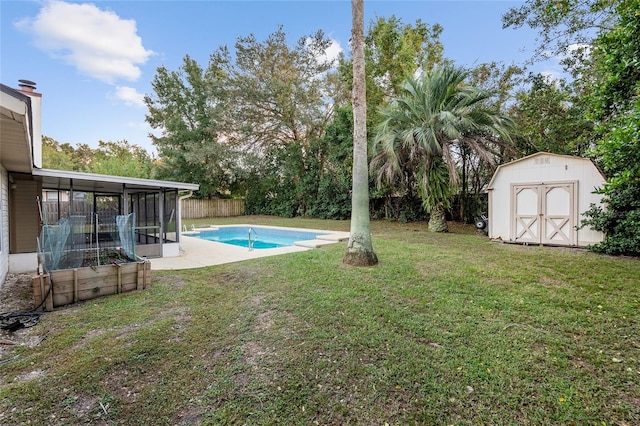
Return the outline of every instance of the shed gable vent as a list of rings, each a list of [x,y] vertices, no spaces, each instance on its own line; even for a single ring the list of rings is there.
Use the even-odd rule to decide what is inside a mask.
[[[545,156],[543,157],[539,157],[534,159],[534,164],[537,165],[550,164],[550,158],[549,156]]]

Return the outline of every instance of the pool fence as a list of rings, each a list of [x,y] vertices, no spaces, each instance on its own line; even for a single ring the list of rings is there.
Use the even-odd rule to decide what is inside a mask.
[[[241,216],[245,214],[245,204],[243,199],[187,199],[182,201],[182,219],[192,219],[214,217],[226,217]]]

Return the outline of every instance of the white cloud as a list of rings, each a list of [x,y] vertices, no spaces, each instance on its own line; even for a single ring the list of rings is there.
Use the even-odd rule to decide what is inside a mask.
[[[331,45],[325,50],[325,54],[324,59],[325,59],[332,62],[336,61],[340,57],[339,56],[344,50],[338,41],[332,39],[331,41]]]
[[[145,63],[154,52],[143,47],[141,39],[137,34],[136,21],[127,19],[123,19],[113,12],[102,10],[92,4],[87,3],[83,4],[69,3],[57,1],[46,2],[36,17],[23,19],[16,24],[18,28],[30,33],[34,38],[34,43],[37,47],[55,57],[60,58],[77,68],[80,73],[110,83],[118,79],[134,81],[140,77],[141,71],[138,65]]]
[[[115,98],[119,100],[124,102],[126,105],[133,106],[145,107],[144,98],[144,94],[137,91],[135,88],[123,86],[117,86],[115,93]]]
[[[340,44],[337,40],[331,39],[331,44],[327,47],[323,53],[317,56],[318,63],[329,63],[334,65],[338,59],[340,54],[344,51]],[[307,38],[306,41],[307,45],[311,45],[313,41],[311,38]]]

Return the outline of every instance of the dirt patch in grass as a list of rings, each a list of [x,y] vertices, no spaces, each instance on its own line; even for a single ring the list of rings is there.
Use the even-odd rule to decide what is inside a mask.
[[[185,278],[180,275],[166,276],[160,275],[156,275],[152,278],[158,283],[160,283],[180,289],[185,286]]]
[[[31,381],[39,378],[45,375],[45,371],[41,369],[37,369],[17,376],[15,377],[14,381],[23,382]]]
[[[97,413],[100,408],[100,402],[98,397],[92,396],[80,395],[71,397],[70,396],[68,410],[74,413],[74,418],[60,418],[59,420],[62,424],[66,420],[76,421],[85,423],[92,423],[92,418],[96,416],[91,413]]]
[[[566,285],[565,281],[548,276],[542,276],[538,283],[540,285],[546,287],[558,287]]]
[[[250,268],[244,267],[238,267],[231,271],[225,271],[221,273],[216,274],[215,278],[216,282],[223,284],[229,284],[233,283],[238,284],[249,284],[255,280],[258,276],[257,271]]]
[[[203,421],[205,417],[204,413],[205,409],[198,407],[190,407],[177,414],[177,418],[179,419],[177,425],[190,425],[199,424]]]
[[[184,340],[184,334],[188,328],[192,318],[189,314],[182,309],[178,309],[172,314],[174,314],[173,318],[175,322],[172,327],[176,335],[170,337],[167,341],[171,343],[179,342]]]
[[[71,349],[75,351],[80,349],[86,346],[89,341],[104,334],[106,330],[102,329],[92,329],[94,330],[89,330],[86,335],[81,338],[76,345],[74,345]]]
[[[148,384],[141,381],[139,377],[127,369],[123,369],[110,374],[101,382],[106,389],[109,389],[112,395],[128,404],[132,404],[136,402],[143,390]]]
[[[33,309],[32,274],[8,274],[3,285],[0,289],[0,313],[19,311],[27,311]]]
[[[264,331],[269,329],[274,325],[273,311],[267,311],[259,314],[258,313],[256,329],[258,331]]]
[[[34,307],[33,303],[32,284],[32,274],[8,274],[4,284],[0,290],[0,314],[31,311]],[[21,346],[34,347],[40,344],[43,338],[39,333],[43,331],[40,327],[32,327],[30,328],[23,328],[12,332],[0,329],[0,362],[8,359],[12,357],[15,348]]]

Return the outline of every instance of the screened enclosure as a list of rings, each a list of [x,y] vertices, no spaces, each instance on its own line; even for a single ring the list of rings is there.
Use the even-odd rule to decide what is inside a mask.
[[[32,175],[14,175],[18,187],[28,189],[30,193],[19,191],[24,202],[15,204],[13,215],[16,226],[11,229],[21,230],[13,235],[16,241],[25,240],[29,234],[38,237],[13,246],[20,247],[20,253],[52,250],[45,249],[45,241],[49,248],[57,245],[64,248],[59,261],[75,265],[82,256],[87,264],[87,258],[96,263],[125,261],[145,257],[177,256],[179,252],[180,233],[180,197],[188,197],[199,185],[172,182],[43,169],[33,170]],[[134,248],[128,254],[124,249],[130,236]],[[30,216],[33,211],[37,211],[38,221],[22,219]],[[35,226],[35,234],[26,231]],[[62,241],[53,242],[56,237]]]
[[[117,217],[132,213],[134,241],[142,256],[153,257],[162,257],[162,245],[168,243],[179,243],[179,235],[176,231],[178,190],[140,191],[126,191],[120,194],[66,190],[57,190],[44,187],[41,205],[43,225],[51,226],[64,219],[68,219],[70,228],[69,243],[71,248],[81,249],[98,245],[103,248],[119,247],[121,242],[118,236]]]

